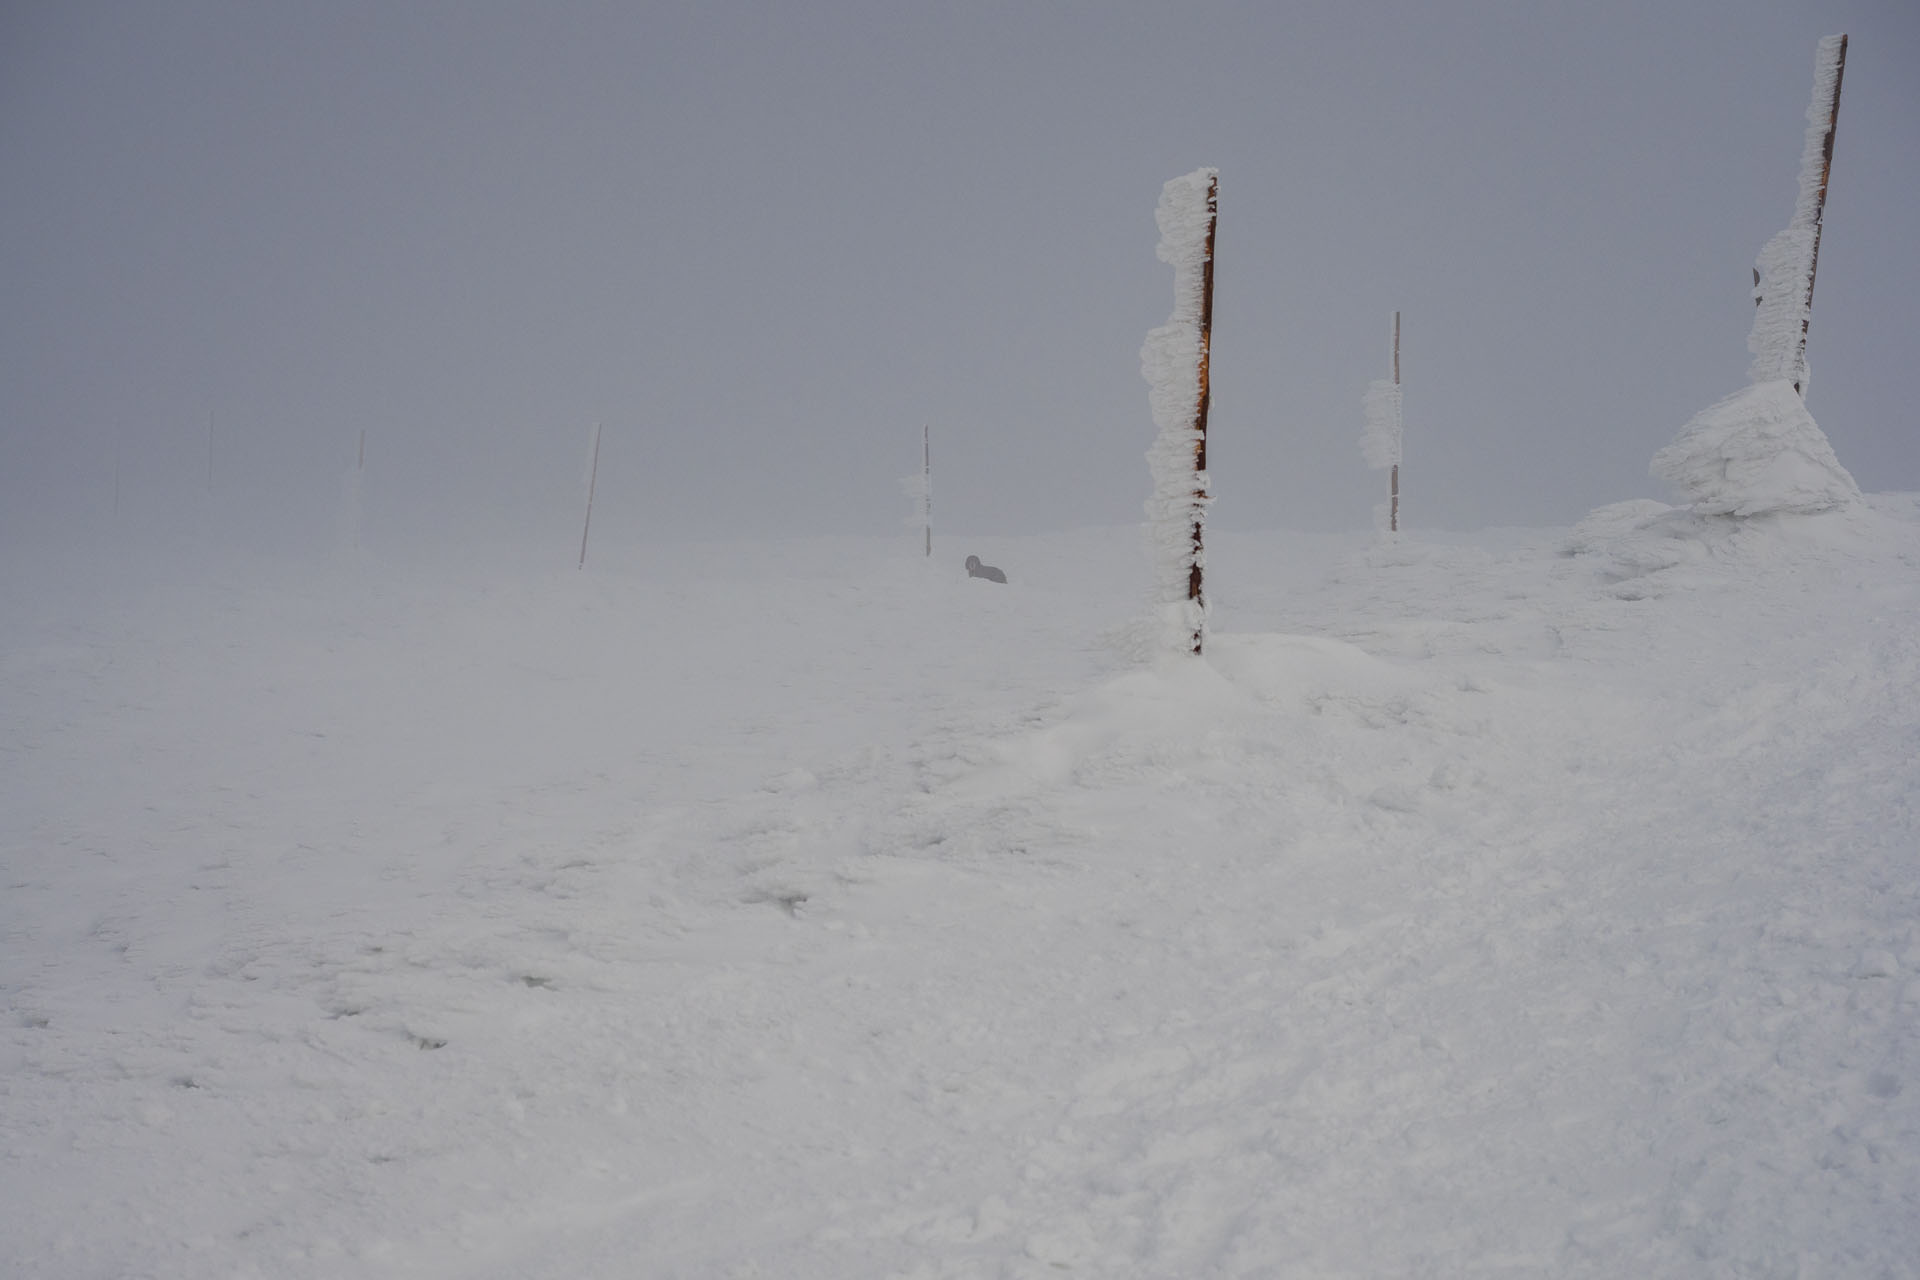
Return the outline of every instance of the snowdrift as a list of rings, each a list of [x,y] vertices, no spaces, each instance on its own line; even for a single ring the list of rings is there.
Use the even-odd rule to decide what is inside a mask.
[[[1789,381],[1759,382],[1725,398],[1695,416],[1672,443],[1654,456],[1651,473],[1676,489],[1698,514],[1739,516],[1827,511],[1858,499],[1860,491]]]
[[[458,577],[358,559],[340,572],[0,556],[0,816],[0,1268],[24,1276],[557,1279],[646,1276],[950,1277],[1906,1275],[1920,1195],[1920,582],[1920,501],[1881,495],[1792,519],[1732,519],[1642,503],[1598,511],[1579,529],[1402,541],[1215,533],[1208,568],[1223,586],[1208,657],[1131,665],[1096,640],[1136,612],[1137,528],[975,542],[1014,582],[983,593],[912,539],[597,550],[592,572]]]

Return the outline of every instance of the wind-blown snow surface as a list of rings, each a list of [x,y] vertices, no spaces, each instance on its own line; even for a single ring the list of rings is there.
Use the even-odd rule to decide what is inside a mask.
[[[1208,658],[1130,668],[1101,642],[1134,611],[1141,571],[1134,529],[972,543],[1015,580],[987,590],[904,542],[683,547],[637,556],[599,547],[593,573],[439,575],[369,563],[290,578],[284,566],[5,561],[0,734],[0,1273],[64,1277],[1911,1276],[1920,1246],[1920,499],[1903,494],[1802,518],[1713,519],[1643,503],[1598,513],[1579,529],[1402,542],[1214,534],[1215,631]]]

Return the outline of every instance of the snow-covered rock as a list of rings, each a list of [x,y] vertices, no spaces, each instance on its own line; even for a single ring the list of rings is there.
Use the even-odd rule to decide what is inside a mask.
[[[1655,455],[1650,471],[1678,491],[1697,514],[1747,516],[1781,512],[1814,512],[1837,508],[1858,499],[1861,492],[1789,381],[1779,380],[1754,384],[1721,400],[1695,416],[1672,443]]]

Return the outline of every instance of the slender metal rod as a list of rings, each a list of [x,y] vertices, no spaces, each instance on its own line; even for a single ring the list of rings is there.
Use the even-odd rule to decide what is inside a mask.
[[[601,424],[596,423],[592,461],[590,467],[590,477],[578,568],[583,570],[586,557],[595,489],[597,482],[597,464],[600,448]]]
[[[930,426],[923,423],[923,510],[925,529],[925,556],[931,557],[931,532],[932,500],[930,455]]]
[[[1391,467],[1390,478],[1390,532],[1397,534],[1399,497],[1399,464],[1396,460]],[[1392,363],[1393,383],[1397,392],[1401,385],[1400,366],[1401,315],[1397,309],[1394,314]],[[1396,403],[1396,415],[1400,411]]]

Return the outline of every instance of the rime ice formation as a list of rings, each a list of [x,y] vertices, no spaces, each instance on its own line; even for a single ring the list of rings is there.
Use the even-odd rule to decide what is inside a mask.
[[[1814,89],[1808,109],[1795,210],[1788,227],[1767,241],[1756,261],[1755,316],[1747,345],[1754,359],[1749,374],[1754,383],[1782,380],[1793,384],[1804,395],[1809,377],[1804,342],[1810,311],[1812,278],[1820,244],[1821,194],[1828,169],[1830,138],[1841,83],[1844,35],[1823,38],[1817,47]]]
[[[1401,389],[1389,379],[1371,380],[1363,397],[1364,424],[1360,445],[1367,464],[1372,469],[1383,469],[1398,465],[1402,459],[1403,426]]]
[[[1756,384],[1725,398],[1695,416],[1672,443],[1655,455],[1650,471],[1677,489],[1700,515],[1747,516],[1778,512],[1816,512],[1841,506],[1860,497],[1858,486],[1836,457],[1828,440],[1789,381],[1775,380]]]
[[[1203,168],[1165,183],[1155,216],[1161,235],[1156,255],[1175,269],[1174,306],[1167,323],[1150,331],[1141,351],[1142,373],[1149,385],[1150,404],[1158,435],[1147,455],[1154,486],[1146,505],[1154,566],[1152,602],[1165,627],[1168,647],[1182,652],[1191,647],[1192,636],[1205,634],[1205,601],[1188,599],[1190,575],[1198,554],[1194,532],[1202,523],[1210,499],[1207,474],[1195,468],[1195,450],[1200,440],[1196,419],[1200,395],[1201,325],[1210,222],[1209,195],[1218,176],[1215,169]]]
[[[1769,239],[1756,260],[1755,269],[1760,281],[1755,287],[1756,312],[1747,347],[1754,357],[1749,376],[1756,383],[1781,380],[1804,390],[1808,385],[1809,367],[1802,338],[1810,310],[1805,285],[1812,266],[1815,238],[1812,229],[1789,227]]]
[[[1857,484],[1837,459],[1828,440],[1804,405],[1808,376],[1805,340],[1820,237],[1822,197],[1827,179],[1846,40],[1845,35],[1822,38],[1817,47],[1814,90],[1808,110],[1795,211],[1788,227],[1770,239],[1756,261],[1756,313],[1747,345],[1753,355],[1750,386],[1697,414],[1674,441],[1654,457],[1651,471],[1685,495],[1696,514],[1744,516],[1778,512],[1816,512],[1844,505],[1860,497]]]

